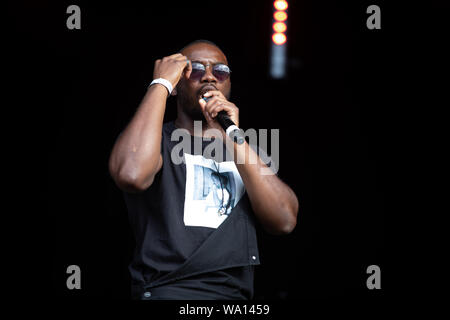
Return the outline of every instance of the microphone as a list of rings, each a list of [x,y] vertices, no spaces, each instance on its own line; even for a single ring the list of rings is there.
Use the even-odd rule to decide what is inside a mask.
[[[240,144],[244,143],[245,140],[244,135],[242,130],[238,128],[235,124],[229,117],[226,112],[227,111],[222,110],[217,114],[216,118],[219,123],[226,133],[231,139],[231,140],[240,145]],[[211,98],[209,97],[204,97],[202,98],[206,103]]]

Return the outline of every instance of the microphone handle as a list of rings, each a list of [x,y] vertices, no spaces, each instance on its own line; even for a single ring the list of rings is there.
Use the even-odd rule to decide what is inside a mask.
[[[217,120],[224,130],[227,130],[227,128],[235,124],[229,117],[226,112],[226,111],[223,110],[219,112],[217,116]]]
[[[217,116],[217,120],[221,126],[232,140],[233,141],[240,145],[241,144],[245,141],[244,135],[241,129],[238,128],[235,124],[229,117],[226,112],[226,111],[223,110],[219,112]]]

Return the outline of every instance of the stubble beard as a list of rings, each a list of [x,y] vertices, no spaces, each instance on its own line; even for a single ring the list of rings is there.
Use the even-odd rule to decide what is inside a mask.
[[[177,90],[179,91],[177,97],[179,99],[178,103],[179,103],[182,110],[194,121],[201,121],[206,124],[206,119],[201,109],[201,107],[197,99],[197,97],[191,97],[186,94],[182,91],[184,90],[180,88]]]

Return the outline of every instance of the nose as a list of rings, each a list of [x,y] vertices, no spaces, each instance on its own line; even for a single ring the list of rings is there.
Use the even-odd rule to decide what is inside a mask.
[[[202,76],[201,81],[202,82],[207,82],[205,83],[213,82],[217,82],[217,80],[213,74],[212,71],[212,67],[211,65],[207,65],[205,69],[205,74]]]

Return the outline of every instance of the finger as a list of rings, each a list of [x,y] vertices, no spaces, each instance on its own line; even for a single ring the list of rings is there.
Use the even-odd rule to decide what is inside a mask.
[[[185,75],[186,79],[189,79],[190,76],[192,71],[192,65],[190,60],[186,59],[187,64],[184,70],[185,70]]]
[[[180,56],[184,56],[180,53],[177,53],[167,56],[169,58],[176,58]]]
[[[164,61],[169,61],[178,63],[182,63],[187,61],[189,59],[185,56],[180,54],[176,54],[176,55],[167,56],[162,59]]]
[[[202,95],[204,96],[202,97],[207,98],[207,102],[211,102],[212,103],[213,101],[220,100],[226,102],[228,102],[228,100],[220,95],[218,94],[207,94],[212,91],[208,91],[208,92]]]
[[[216,106],[212,109],[211,109],[210,113],[212,118],[216,118],[219,112],[223,110],[224,108],[225,107],[221,104]]]
[[[212,108],[217,105],[220,104],[229,104],[230,102],[225,99],[222,98],[218,96],[213,96],[215,97],[210,98],[207,103],[206,107],[207,111],[211,113]]]
[[[211,109],[210,113],[213,118],[217,117],[218,113],[222,111],[223,111],[227,112],[228,116],[229,114],[230,116],[229,111],[232,111],[232,109],[226,105],[222,103],[215,106],[215,107]]]
[[[204,115],[208,123],[210,123],[214,121],[214,120],[208,112],[205,112]]]
[[[228,103],[221,103],[211,109],[210,113],[213,118],[215,118],[218,114],[219,112],[224,111],[225,111],[230,118],[232,117],[236,117],[236,108]]]
[[[192,67],[188,57],[185,56],[181,54],[177,54],[166,58],[174,62],[181,67],[185,77],[188,78],[189,78],[192,71]]]
[[[172,57],[175,59],[180,60],[187,59],[187,56],[181,54],[177,56]]]
[[[182,63],[186,64],[189,60],[186,56],[179,56],[181,57],[173,58],[172,59],[172,60],[178,63],[184,64]]]
[[[201,107],[203,113],[207,121],[208,122],[209,122],[213,121],[212,117],[210,115],[206,110],[206,103],[203,99],[199,99],[199,103]]]
[[[164,61],[177,61],[181,56],[182,55],[174,54],[176,55],[172,55],[164,57],[160,60]]]
[[[215,97],[213,98],[207,102],[205,106],[205,110],[211,114],[212,116],[212,110],[218,105],[224,102],[220,100],[219,99]]]
[[[199,103],[202,110],[202,112],[206,113],[208,112],[206,106],[207,106],[207,102],[202,98],[200,100],[199,98]]]
[[[207,110],[212,117],[215,118],[220,111],[225,110],[225,111],[232,110],[232,108],[229,108],[227,103],[226,101],[218,100],[215,103],[210,106]]]
[[[184,67],[183,71],[186,73],[184,74],[186,78],[189,78],[192,71],[192,66],[190,61],[187,56],[181,55],[178,56],[173,59],[182,66]]]
[[[212,90],[207,92],[202,96],[207,97],[213,97],[217,96],[222,98],[226,100],[226,99],[222,93],[221,91],[217,90]]]
[[[184,55],[181,55],[172,57],[170,58],[177,61],[184,61],[188,60],[188,57]]]

